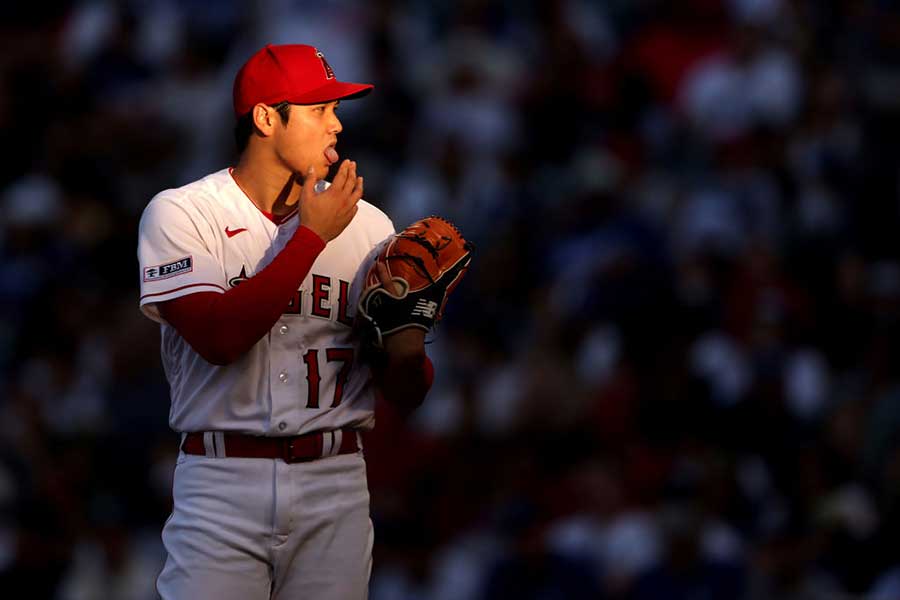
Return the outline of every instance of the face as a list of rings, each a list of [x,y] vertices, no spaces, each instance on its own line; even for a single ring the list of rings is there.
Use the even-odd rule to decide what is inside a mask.
[[[340,101],[332,101],[326,103],[311,105],[291,105],[288,123],[283,126],[279,116],[275,116],[276,122],[274,128],[274,147],[277,158],[287,169],[296,174],[304,175],[310,166],[314,168],[317,179],[325,178],[335,156],[334,147],[337,142],[337,136],[343,129],[336,113]]]

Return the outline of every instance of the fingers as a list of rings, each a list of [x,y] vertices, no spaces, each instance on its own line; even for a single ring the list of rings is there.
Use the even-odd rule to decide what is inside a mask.
[[[363,179],[356,175],[356,162],[346,159],[341,164],[331,185],[320,193],[315,193],[317,180],[312,167],[307,171],[302,187],[300,213],[301,223],[305,224],[327,242],[341,233],[349,224],[358,212],[357,204],[362,195]]]
[[[341,208],[341,212],[347,216],[348,223],[354,217],[358,209],[357,204],[362,197],[364,186],[363,177],[356,175],[357,162],[345,159],[334,178],[331,185],[326,192]]]
[[[347,184],[351,168],[351,166],[356,166],[353,162],[346,158],[341,164],[332,182],[332,186],[339,193],[343,191]]]
[[[385,265],[380,262],[375,262],[376,271],[377,275],[382,285],[387,288],[392,284],[389,274]]]
[[[356,175],[356,164],[354,161],[349,168],[349,173],[344,182],[343,188],[337,188],[338,184],[333,182],[332,187],[335,191],[346,206],[355,206],[362,197],[364,188],[364,178]]]
[[[382,262],[376,262],[375,266],[377,275],[383,287],[391,294],[398,296],[402,293],[402,288],[397,283],[393,281],[387,268]]]
[[[357,179],[357,164],[355,161],[351,161],[348,171],[346,179],[344,183],[344,191],[347,193],[351,193]]]
[[[310,166],[307,171],[303,183],[302,190],[301,194],[306,197],[310,197],[314,192],[316,181],[315,170],[313,166]]]
[[[341,164],[333,179],[328,191],[333,195],[347,197],[355,194],[358,186],[361,188],[361,177],[357,177],[357,163],[346,158]],[[362,195],[360,191],[359,198]]]
[[[363,177],[359,176],[360,177],[356,177],[355,185],[351,193],[351,199],[354,203],[361,199],[363,195],[363,187],[364,181]]]

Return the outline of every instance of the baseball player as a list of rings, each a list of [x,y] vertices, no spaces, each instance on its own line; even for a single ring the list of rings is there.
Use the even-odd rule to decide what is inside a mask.
[[[375,369],[363,361],[353,323],[360,281],[377,246],[394,232],[393,224],[380,210],[362,200],[363,180],[354,161],[340,160],[336,146],[342,126],[336,112],[341,101],[369,94],[373,85],[339,82],[322,53],[309,45],[268,45],[252,56],[235,77],[233,99],[240,156],[237,164],[182,187],[161,192],[146,207],[140,225],[138,249],[141,277],[141,311],[161,324],[161,353],[171,392],[170,426],[182,435],[173,484],[174,509],[161,534],[168,556],[156,586],[163,599],[246,599],[278,598],[353,599],[366,597],[371,564],[372,535],[365,467],[358,431],[372,428],[375,389],[407,411],[421,403],[431,384],[433,369],[424,351],[424,330],[411,327],[384,338],[385,357]],[[377,272],[383,286],[394,285],[381,266]],[[330,184],[323,180],[333,165],[338,167]]]

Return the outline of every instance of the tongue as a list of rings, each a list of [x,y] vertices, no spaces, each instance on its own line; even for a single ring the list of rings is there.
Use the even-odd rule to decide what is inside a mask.
[[[329,163],[333,164],[338,161],[339,157],[338,153],[336,151],[333,147],[327,147],[324,152],[325,156]]]

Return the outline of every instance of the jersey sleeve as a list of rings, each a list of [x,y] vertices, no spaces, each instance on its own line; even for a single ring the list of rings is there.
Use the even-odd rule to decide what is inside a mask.
[[[367,204],[359,210],[366,210],[366,217],[369,221],[368,228],[370,250],[359,266],[350,287],[350,295],[349,300],[355,312],[361,295],[365,288],[365,280],[369,270],[374,264],[376,258],[382,248],[395,233],[395,228],[390,218],[381,211],[373,206]]]
[[[226,289],[225,272],[221,261],[215,254],[216,242],[211,225],[204,219],[200,211],[163,194],[154,198],[146,208],[140,221],[138,241],[138,258],[140,270],[140,308],[145,315],[158,322],[164,322],[157,308],[157,303],[198,292],[224,293]]]
[[[375,246],[379,246],[384,240],[396,233],[394,225],[391,219],[382,213],[382,217],[379,221],[378,225],[375,229],[376,233],[375,237],[376,241]]]

